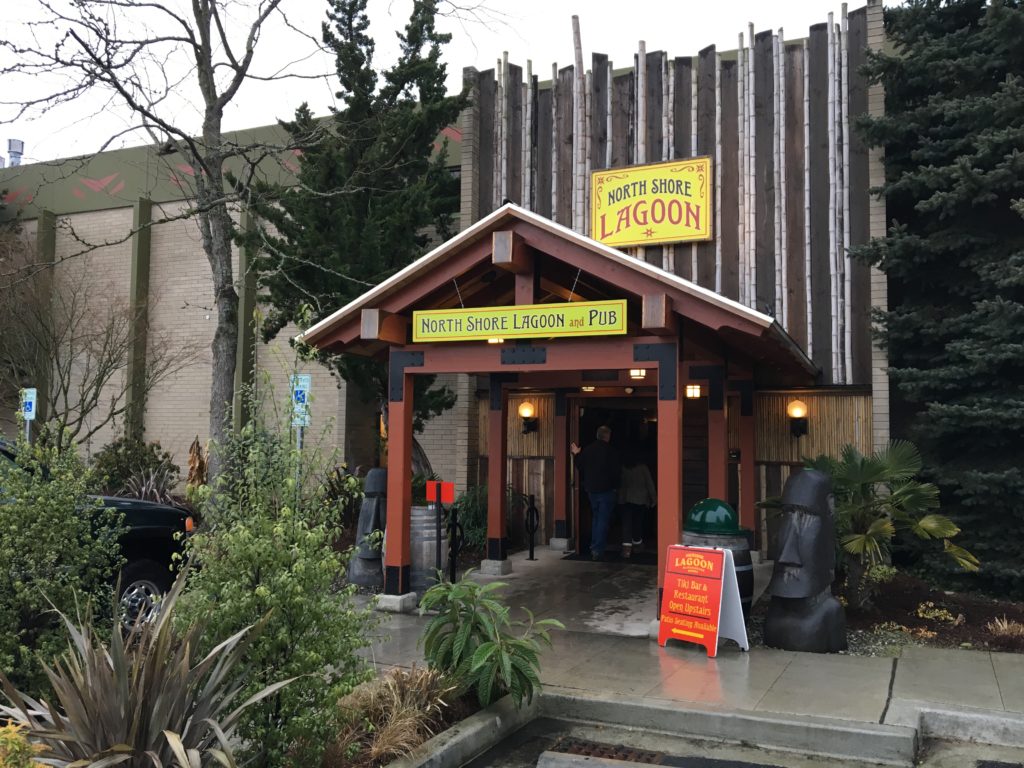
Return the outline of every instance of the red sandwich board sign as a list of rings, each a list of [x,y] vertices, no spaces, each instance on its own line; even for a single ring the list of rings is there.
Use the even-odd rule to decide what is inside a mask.
[[[674,545],[669,547],[660,615],[659,644],[664,647],[670,638],[704,646],[709,657],[716,657],[719,636],[735,640],[744,651],[749,650],[732,553],[727,549]]]
[[[439,501],[443,504],[452,504],[455,500],[454,482],[436,481],[426,481],[426,497],[428,502],[435,502]]]

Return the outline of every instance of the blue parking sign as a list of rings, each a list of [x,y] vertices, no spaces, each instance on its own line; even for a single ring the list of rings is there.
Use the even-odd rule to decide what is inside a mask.
[[[21,390],[22,416],[27,421],[32,421],[36,419],[36,415],[37,409],[36,405],[37,399],[37,388],[26,388]]]
[[[309,426],[310,422],[309,399],[309,394],[311,387],[311,374],[296,374],[291,376],[291,383],[293,410],[292,426],[301,427]]]

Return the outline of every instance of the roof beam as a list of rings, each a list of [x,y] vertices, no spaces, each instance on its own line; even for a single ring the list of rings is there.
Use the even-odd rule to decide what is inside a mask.
[[[672,299],[665,292],[655,294],[645,294],[642,298],[642,328],[644,332],[659,335],[678,335],[678,326],[673,308]]]
[[[361,322],[360,337],[366,341],[379,341],[391,344],[406,344],[408,340],[408,333],[409,321],[406,317],[377,308],[363,308],[361,312]]]
[[[492,238],[492,262],[495,266],[515,274],[528,274],[533,272],[534,266],[533,255],[520,234],[509,230],[493,231]]]

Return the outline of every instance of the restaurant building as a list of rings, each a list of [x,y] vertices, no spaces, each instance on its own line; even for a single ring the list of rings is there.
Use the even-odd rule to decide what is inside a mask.
[[[803,33],[745,30],[735,50],[704,49],[692,57],[639,49],[629,62],[613,62],[598,52],[542,76],[503,57],[491,71],[464,70],[473,104],[447,133],[462,185],[459,235],[309,329],[304,338],[317,346],[385,359],[390,367],[387,592],[408,589],[412,376],[435,373],[458,394],[455,407],[429,422],[419,439],[438,475],[462,490],[486,482],[489,491],[488,562],[497,572],[506,569],[508,551],[523,542],[521,513],[505,510],[505,485],[536,497],[543,541],[573,552],[587,547],[590,512],[569,459],[569,443],[589,443],[599,425],[611,426],[616,447],[640,453],[657,481],[658,506],[649,531],[652,552],[679,541],[683,512],[706,495],[734,503],[757,548],[768,548],[768,528],[755,503],[776,493],[803,457],[836,452],[847,443],[867,452],[889,439],[889,386],[885,353],[872,341],[871,310],[888,306],[884,275],[850,256],[850,250],[885,232],[885,204],[868,191],[882,182],[882,159],[864,146],[853,126],[861,114],[882,114],[884,94],[859,73],[868,50],[884,44],[881,1],[871,0],[866,7],[832,15]],[[59,262],[81,237],[104,236],[112,245],[88,253],[88,283],[112,299],[145,304],[150,314],[136,333],[171,333],[204,349],[193,365],[160,382],[145,404],[144,437],[159,440],[182,462],[193,437],[206,438],[211,304],[208,271],[193,222],[173,219],[187,194],[187,169],[143,148],[104,153],[70,167],[30,166],[0,171],[0,184],[21,212],[40,260]],[[313,418],[354,467],[372,462],[379,418],[351,389],[314,366]],[[263,370],[287,391],[287,339],[258,344],[250,321],[256,286],[243,250],[237,261],[242,323],[239,384]],[[168,219],[123,242],[116,237],[144,221]],[[92,451],[112,436],[98,432]]]

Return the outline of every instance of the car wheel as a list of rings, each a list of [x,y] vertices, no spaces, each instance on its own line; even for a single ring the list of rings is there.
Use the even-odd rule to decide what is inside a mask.
[[[154,561],[148,560],[139,560],[128,564],[121,570],[119,604],[122,624],[127,631],[140,624],[151,622],[157,614],[159,601],[170,587],[170,574],[167,568]]]

